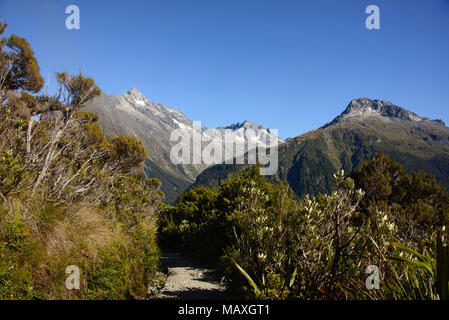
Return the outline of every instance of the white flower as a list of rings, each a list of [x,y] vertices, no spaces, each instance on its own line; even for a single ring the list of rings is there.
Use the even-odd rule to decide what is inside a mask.
[[[393,231],[395,227],[395,225],[392,221],[392,223],[388,223],[388,229],[391,231]]]
[[[257,256],[259,260],[263,261],[268,257],[263,253],[259,253]]]

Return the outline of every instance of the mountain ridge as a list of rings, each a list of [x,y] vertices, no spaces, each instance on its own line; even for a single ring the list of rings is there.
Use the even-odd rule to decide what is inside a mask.
[[[144,165],[145,176],[159,178],[162,182],[161,190],[166,194],[166,201],[171,202],[175,201],[178,195],[194,182],[199,173],[209,166],[203,163],[199,164],[173,164],[170,158],[170,151],[174,143],[170,141],[170,134],[177,129],[184,129],[191,133],[194,123],[178,109],[168,108],[161,104],[152,102],[141,92],[135,86],[121,95],[109,95],[104,93],[84,106],[84,110],[97,114],[99,119],[99,124],[109,137],[113,137],[119,134],[133,136],[142,142],[149,156]],[[274,136],[267,128],[247,121],[216,128],[217,134],[212,137],[218,140],[225,130],[233,130],[237,137],[244,138],[246,134],[245,128],[257,129],[258,134],[256,139],[260,140]],[[209,128],[202,126],[200,130],[204,133]],[[278,136],[278,142],[284,142]]]
[[[332,177],[335,172],[341,169],[349,171],[355,168],[364,161],[370,160],[378,153],[386,153],[394,160],[400,163],[409,171],[423,170],[435,175],[438,181],[449,187],[449,128],[440,120],[432,120],[428,118],[419,116],[408,110],[395,105],[388,101],[359,98],[351,101],[343,112],[323,126],[290,139],[279,146],[279,163],[276,175],[267,177],[268,181],[275,182],[283,181],[289,184],[298,197],[308,193],[314,195],[332,191],[334,186]],[[203,185],[216,188],[222,180],[242,170],[248,165],[215,165],[203,171],[197,178],[193,186]]]
[[[360,98],[356,99],[353,99],[348,105],[345,110],[331,121],[321,127],[322,129],[334,124],[354,120],[354,118],[360,119],[372,116],[382,117],[392,119],[396,118],[397,119],[413,121],[433,121],[444,126],[446,125],[441,119],[431,120],[427,117],[422,117],[408,110],[393,104],[389,101],[376,99],[372,100],[368,98]]]

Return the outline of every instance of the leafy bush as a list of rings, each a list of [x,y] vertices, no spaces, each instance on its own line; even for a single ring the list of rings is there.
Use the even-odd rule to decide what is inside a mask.
[[[422,217],[431,204],[443,201],[447,195],[429,176],[422,173],[409,175],[398,165],[384,158],[379,165],[379,157],[370,162],[363,164],[358,171],[347,176],[341,171],[334,176],[335,191],[328,195],[320,195],[315,198],[307,195],[298,202],[289,188],[283,185],[274,185],[266,182],[264,177],[259,175],[257,166],[248,168],[237,175],[224,181],[218,189],[196,188],[184,193],[175,205],[167,207],[160,213],[158,220],[161,243],[178,247],[219,262],[228,282],[228,294],[234,298],[267,299],[433,299],[438,298],[435,282],[429,273],[413,264],[399,263],[395,257],[401,256],[412,260],[416,258],[392,243],[398,242],[406,243],[417,250],[427,250],[429,256],[435,256],[434,236],[431,230],[432,223],[440,221],[437,214],[429,212],[426,216],[428,227],[415,234],[405,232],[414,221],[408,221],[403,217]],[[371,265],[379,267],[381,290],[368,290],[365,285],[366,268]],[[359,174],[372,166],[377,176],[377,183],[363,184],[369,171]],[[409,192],[415,193],[405,201],[388,201],[392,198]],[[380,175],[392,168],[400,174]],[[427,193],[425,186],[432,186],[432,194]],[[366,186],[367,193],[356,185]]]
[[[113,299],[142,298],[147,295],[147,288],[159,266],[159,251],[156,241],[156,213],[162,206],[159,180],[142,178],[142,163],[147,155],[141,143],[132,137],[120,136],[110,141],[97,124],[95,115],[80,110],[84,103],[101,93],[92,79],[81,74],[72,76],[64,72],[56,75],[60,91],[55,95],[32,95],[23,91],[38,92],[43,82],[31,48],[25,39],[13,36],[0,39],[0,74],[7,74],[7,78],[0,82],[0,299]],[[79,266],[81,273],[81,290],[69,290],[65,287],[66,269],[70,265]],[[0,34],[6,27],[0,24]]]

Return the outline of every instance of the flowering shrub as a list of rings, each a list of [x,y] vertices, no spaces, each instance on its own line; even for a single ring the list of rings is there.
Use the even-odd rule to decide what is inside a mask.
[[[428,254],[433,255],[435,245],[432,234],[425,235],[417,241],[417,236],[409,237],[402,230],[408,230],[403,218],[396,213],[397,206],[391,206],[384,202],[365,202],[365,191],[356,187],[356,182],[341,171],[334,176],[337,189],[329,195],[306,196],[298,202],[287,186],[268,184],[264,178],[258,175],[256,167],[252,167],[225,181],[218,190],[194,189],[182,196],[176,205],[165,210],[160,217],[160,235],[196,253],[214,252],[214,259],[220,258],[220,265],[226,276],[230,296],[235,298],[280,299],[420,299],[435,298],[435,285],[430,274],[423,269],[417,269],[399,259],[415,260],[412,253],[403,250],[394,244],[400,242],[419,250],[427,250]],[[365,272],[368,266],[376,266],[379,271],[380,290],[369,290],[364,282],[368,276]]]

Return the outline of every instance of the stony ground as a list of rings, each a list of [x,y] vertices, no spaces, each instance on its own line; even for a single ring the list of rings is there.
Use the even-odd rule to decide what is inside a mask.
[[[220,275],[218,271],[214,269],[209,269],[199,263],[194,259],[179,253],[167,252],[163,252],[161,257],[162,261],[168,269],[166,281],[164,286],[154,298],[159,299],[185,299],[190,300],[205,299],[223,299],[225,287],[220,282]]]

